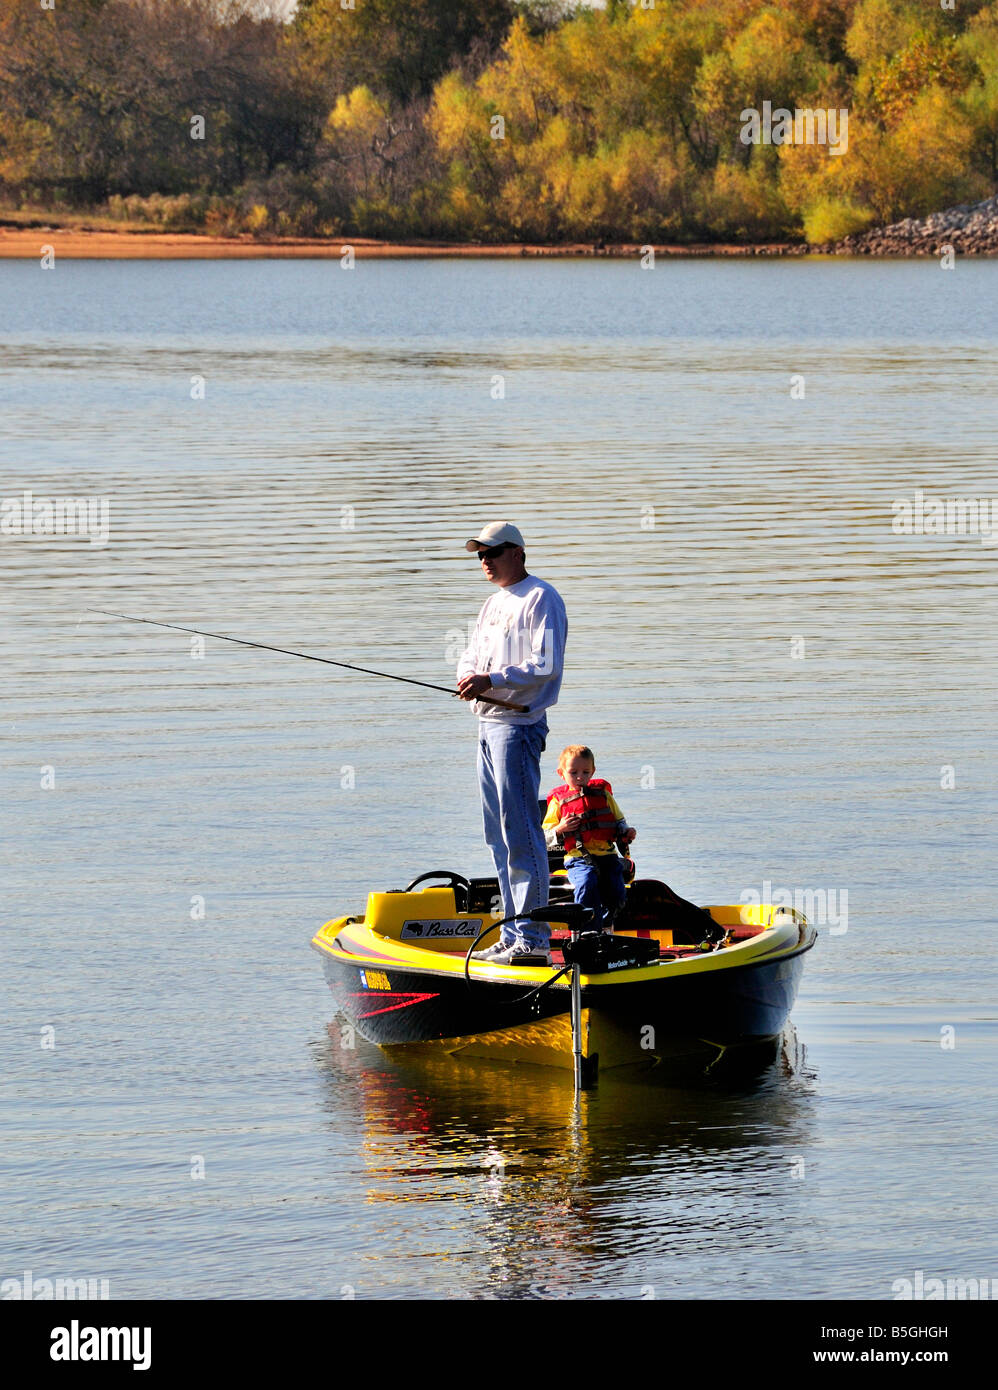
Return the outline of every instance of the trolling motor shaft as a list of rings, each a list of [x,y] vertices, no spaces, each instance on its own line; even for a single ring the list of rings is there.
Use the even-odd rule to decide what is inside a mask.
[[[593,910],[576,903],[568,904],[550,904],[523,914],[532,920],[564,922],[570,930],[570,941],[563,946],[563,956],[571,968],[570,983],[570,1009],[573,1049],[573,1071],[576,1094],[595,1085],[598,1071],[598,1055],[584,1056],[583,1051],[582,995],[581,977],[583,968],[583,958],[587,953],[584,943],[604,934],[587,930],[594,917]]]

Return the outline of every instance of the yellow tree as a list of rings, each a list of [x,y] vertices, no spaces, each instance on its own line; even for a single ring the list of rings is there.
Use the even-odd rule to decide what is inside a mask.
[[[971,123],[973,133],[971,156],[975,166],[986,178],[991,192],[998,192],[998,3],[992,3],[973,18],[959,41],[960,52],[972,66],[974,75],[964,93],[961,105]]]

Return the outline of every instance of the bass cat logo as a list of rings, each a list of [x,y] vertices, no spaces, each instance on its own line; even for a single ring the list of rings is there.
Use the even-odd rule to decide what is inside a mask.
[[[401,939],[458,938],[468,938],[476,936],[483,926],[482,920],[448,919],[413,919],[404,922],[401,933]]]

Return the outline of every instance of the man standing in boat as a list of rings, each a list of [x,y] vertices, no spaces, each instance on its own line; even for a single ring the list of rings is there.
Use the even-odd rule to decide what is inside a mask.
[[[487,579],[498,588],[483,605],[467,650],[457,666],[457,687],[461,698],[472,702],[478,718],[478,765],[485,838],[493,857],[501,891],[504,917],[532,910],[548,902],[549,873],[546,845],[539,814],[540,760],[548,730],[546,711],[556,703],[561,685],[567,624],[564,602],[552,585],[526,573],[524,537],[511,522],[494,522],[466,544],[466,550],[476,556]],[[548,956],[550,933],[548,925],[521,918],[503,925],[500,942],[479,957],[505,965],[527,955]],[[526,710],[503,709],[497,702],[504,699]],[[488,692],[489,704],[477,699]]]

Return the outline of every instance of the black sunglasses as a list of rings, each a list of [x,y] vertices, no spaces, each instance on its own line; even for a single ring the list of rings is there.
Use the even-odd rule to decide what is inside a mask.
[[[493,547],[475,552],[475,558],[480,561],[484,559],[494,559],[509,549],[514,548],[513,543],[504,543]]]

